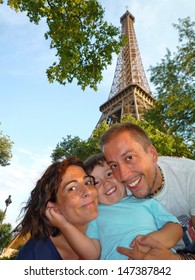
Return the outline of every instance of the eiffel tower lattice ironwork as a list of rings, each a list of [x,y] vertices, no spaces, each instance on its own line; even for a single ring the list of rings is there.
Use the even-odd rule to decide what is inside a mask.
[[[127,10],[125,14],[120,18],[120,20],[122,27],[122,34],[125,34],[127,37],[127,44],[122,48],[118,57],[113,81],[108,99],[109,100],[100,106],[100,110],[102,114],[98,123],[99,123],[105,120],[110,124],[114,122],[120,122],[123,115],[130,114],[138,120],[142,118],[142,112],[152,107],[154,102],[154,98],[151,93],[144,70],[139,50],[135,32],[134,27],[134,23],[135,19],[133,15]]]

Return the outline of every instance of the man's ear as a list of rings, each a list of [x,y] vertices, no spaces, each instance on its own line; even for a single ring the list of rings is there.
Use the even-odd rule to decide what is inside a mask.
[[[158,153],[155,147],[151,144],[148,146],[148,151],[151,155],[154,163],[155,162],[156,163],[158,159]]]

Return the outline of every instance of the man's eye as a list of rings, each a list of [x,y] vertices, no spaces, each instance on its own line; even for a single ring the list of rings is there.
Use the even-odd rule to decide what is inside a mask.
[[[129,161],[133,159],[133,157],[131,156],[127,156],[126,160]]]

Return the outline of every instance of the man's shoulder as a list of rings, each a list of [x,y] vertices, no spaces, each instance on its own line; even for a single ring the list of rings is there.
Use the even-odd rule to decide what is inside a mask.
[[[195,167],[195,160],[190,159],[182,157],[166,156],[159,156],[158,161],[159,164],[165,165],[169,165],[173,167],[176,166],[184,165],[184,166],[186,165],[190,166]]]

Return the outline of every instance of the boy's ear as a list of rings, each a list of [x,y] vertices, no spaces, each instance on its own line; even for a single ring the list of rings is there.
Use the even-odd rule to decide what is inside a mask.
[[[155,147],[151,144],[150,146],[149,144],[148,151],[152,156],[152,158],[153,162],[157,162],[158,158],[158,153]]]

